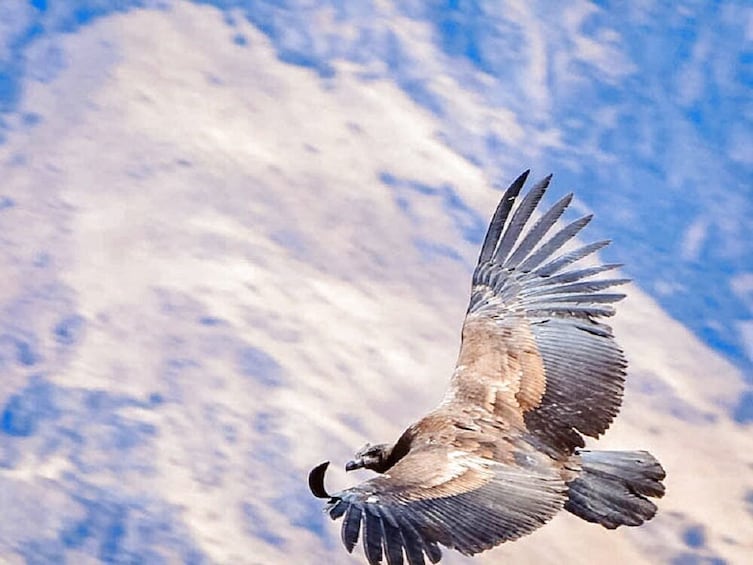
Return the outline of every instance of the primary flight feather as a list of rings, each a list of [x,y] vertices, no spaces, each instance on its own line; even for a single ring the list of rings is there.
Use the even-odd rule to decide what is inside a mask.
[[[614,314],[613,304],[625,296],[610,289],[628,281],[620,278],[593,278],[620,265],[609,264],[582,268],[572,265],[608,244],[605,240],[563,252],[562,248],[591,221],[590,215],[558,228],[557,221],[571,202],[572,194],[563,197],[535,221],[532,216],[549,185],[549,176],[519,197],[528,175],[527,170],[507,188],[492,218],[473,275],[470,302],[462,330],[462,341],[456,367],[443,400],[437,408],[407,428],[394,444],[365,445],[345,469],[368,468],[380,474],[352,488],[329,495],[323,484],[328,462],[313,468],[308,479],[313,495],[329,499],[326,508],[333,519],[342,518],[341,540],[350,553],[360,537],[369,564],[418,565],[441,560],[440,545],[471,555],[527,534],[546,523],[563,508],[583,519],[610,528],[639,525],[655,516],[656,507],[649,497],[662,497],[664,471],[654,457],[645,451],[594,451],[584,449],[583,435],[597,437],[606,430],[620,409],[627,361],[603,319]]]

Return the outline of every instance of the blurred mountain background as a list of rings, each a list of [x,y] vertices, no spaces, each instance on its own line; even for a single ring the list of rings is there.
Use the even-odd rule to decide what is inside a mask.
[[[368,475],[346,476],[341,465],[363,442],[394,441],[406,426],[438,403],[453,369],[477,249],[502,188],[527,167],[536,179],[554,172],[548,204],[573,189],[577,196],[568,220],[587,212],[597,215],[583,237],[614,239],[601,258],[626,264],[622,272],[634,280],[613,324],[631,363],[623,413],[599,446],[650,450],[666,465],[668,492],[655,519],[641,528],[607,531],[564,513],[533,535],[470,559],[446,550],[444,563],[670,563],[674,565],[750,563],[753,542],[753,5],[742,1],[368,1],[4,0],[0,5],[0,259],[0,563],[140,563],[366,563],[359,547],[351,558],[339,543],[339,532],[306,488],[306,472],[325,458],[335,463],[328,485],[334,491]]]

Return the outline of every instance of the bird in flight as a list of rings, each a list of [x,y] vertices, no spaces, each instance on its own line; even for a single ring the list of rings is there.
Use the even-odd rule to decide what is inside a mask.
[[[549,185],[551,175],[520,196],[528,170],[507,188],[492,218],[473,274],[470,302],[462,329],[462,341],[456,367],[441,405],[407,428],[394,444],[365,445],[346,466],[347,471],[366,467],[379,475],[338,493],[328,494],[323,482],[329,461],[316,466],[309,474],[309,487],[316,497],[329,499],[325,508],[333,520],[342,519],[341,538],[349,553],[360,539],[369,564],[420,565],[441,561],[440,544],[469,556],[533,532],[564,508],[579,517],[611,529],[622,525],[637,526],[652,518],[658,508],[649,498],[664,495],[664,469],[647,451],[602,451],[586,449],[583,436],[597,437],[608,428],[621,406],[627,362],[608,325],[601,320],[614,314],[614,304],[625,296],[611,290],[628,279],[596,277],[621,265],[579,266],[575,263],[609,244],[604,240],[567,251],[561,250],[592,218],[587,216],[561,227],[555,225],[573,198],[569,193],[534,221],[533,213]]]

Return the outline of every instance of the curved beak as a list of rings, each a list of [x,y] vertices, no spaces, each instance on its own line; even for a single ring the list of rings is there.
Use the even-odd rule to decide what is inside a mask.
[[[364,464],[362,459],[358,459],[356,460],[352,460],[347,462],[345,466],[345,468],[346,472],[347,472],[362,468],[364,467]]]

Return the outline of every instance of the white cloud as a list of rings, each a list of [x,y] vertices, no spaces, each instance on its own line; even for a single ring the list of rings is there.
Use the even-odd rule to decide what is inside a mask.
[[[702,217],[695,220],[687,229],[683,235],[681,246],[682,258],[688,261],[693,260],[697,260],[700,254],[704,241],[707,237],[709,226],[709,221]]]
[[[169,14],[136,11],[104,19],[65,40],[72,63],[52,85],[35,85],[27,104],[47,117],[32,131],[14,134],[0,151],[4,163],[16,150],[29,153],[29,166],[15,169],[11,186],[44,186],[46,199],[60,191],[67,207],[65,225],[50,226],[66,253],[58,258],[65,282],[77,291],[77,306],[93,323],[75,361],[53,374],[58,383],[144,396],[166,381],[160,367],[174,348],[202,364],[183,384],[183,396],[150,413],[160,430],[155,474],[139,483],[180,507],[198,542],[216,562],[239,562],[250,553],[261,562],[346,560],[334,526],[320,516],[334,543],[331,551],[282,512],[274,512],[268,499],[280,489],[280,469],[258,460],[249,445],[270,443],[248,424],[260,409],[284,413],[275,432],[291,441],[280,457],[303,491],[303,469],[320,457],[346,455],[364,439],[389,439],[441,397],[454,360],[468,288],[468,269],[458,262],[424,261],[412,246],[417,226],[400,216],[389,189],[377,180],[381,171],[430,184],[462,185],[462,200],[487,218],[498,198],[479,169],[436,137],[444,124],[414,103],[390,80],[361,81],[353,65],[342,64],[334,78],[322,82],[314,71],[280,63],[267,38],[244,22],[235,28],[250,37],[248,48],[233,44],[218,10],[180,2]],[[732,562],[745,547],[718,541],[722,535],[744,539],[740,446],[750,439],[723,411],[739,394],[740,374],[633,286],[613,323],[620,341],[632,359],[624,412],[605,440],[611,448],[650,447],[670,469],[671,490],[660,504],[662,513],[680,512],[708,525],[709,546]],[[234,377],[235,367],[212,355],[213,341],[197,352],[195,316],[188,321],[163,310],[154,314],[154,285],[191,298],[228,326],[237,339],[248,339],[274,356],[291,376],[290,385],[263,397]],[[582,557],[585,546],[592,561],[651,562],[636,546],[635,533],[601,531],[563,515],[534,536],[473,561],[546,562],[553,554],[568,562]],[[446,78],[421,25],[414,26],[416,40],[405,44],[435,58],[429,67],[437,93],[456,99],[461,119],[516,139],[520,116],[485,109],[482,98],[465,93],[460,80]],[[232,510],[243,497],[262,492],[259,502],[290,542],[283,552],[245,534]],[[410,203],[420,210],[421,235],[439,244],[458,246],[460,238],[436,198],[418,193]],[[717,416],[703,427],[679,420],[666,411],[668,399],[652,397],[650,390],[667,390],[699,412]],[[219,405],[241,439],[228,447],[203,416],[206,404]],[[605,30],[606,52],[587,37],[576,40],[576,54],[600,69],[618,38]],[[199,483],[193,472],[213,457],[219,448],[227,482]],[[545,52],[536,44],[527,76],[541,89]],[[524,137],[531,153],[558,142],[557,130],[544,129],[540,136]],[[691,227],[686,238],[687,253],[694,257],[703,245],[705,229]],[[121,55],[91,66],[92,56],[106,38]],[[292,229],[304,250],[290,250],[270,235]],[[650,524],[639,535],[656,540],[665,531]],[[277,339],[272,326],[298,337],[298,343]],[[532,101],[548,113],[548,91]],[[753,283],[743,278],[733,288],[747,294]],[[131,488],[132,477],[118,477],[119,488]],[[77,78],[94,68],[97,78],[84,82]],[[47,202],[40,197],[39,216],[45,219]],[[446,563],[466,562],[464,558],[448,555]],[[64,99],[65,112],[50,111]]]
[[[747,306],[750,312],[753,313],[753,273],[744,273],[733,276],[730,282],[730,286],[732,290]]]
[[[746,165],[753,165],[753,115],[746,117],[750,119],[741,118],[741,121],[731,125],[728,143],[728,155],[730,159]]]
[[[736,326],[747,355],[749,359],[753,362],[753,319],[748,321],[742,321],[736,322]]]
[[[25,0],[3,0],[0,4],[0,61],[8,61],[11,54],[11,45],[18,40],[19,36],[27,32],[27,29],[31,22],[34,10],[30,3]]]

